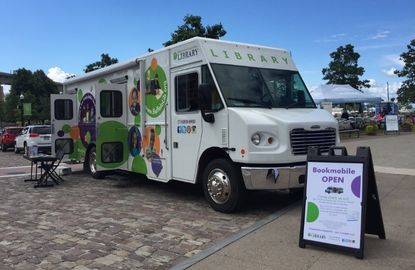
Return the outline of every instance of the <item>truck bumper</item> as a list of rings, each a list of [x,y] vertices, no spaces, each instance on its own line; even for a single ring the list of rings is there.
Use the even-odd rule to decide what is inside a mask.
[[[242,174],[246,189],[249,190],[274,190],[295,188],[299,188],[304,187],[305,171],[306,165],[299,165],[301,166],[283,167],[241,167]]]

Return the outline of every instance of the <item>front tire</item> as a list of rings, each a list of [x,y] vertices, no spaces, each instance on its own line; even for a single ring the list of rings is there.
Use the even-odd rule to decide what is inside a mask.
[[[7,148],[2,142],[1,146],[2,152],[6,152],[7,150]]]
[[[97,171],[96,150],[95,146],[92,146],[90,150],[87,159],[86,163],[87,162],[86,166],[85,166],[93,178],[98,179],[102,179],[106,177],[105,172]]]
[[[20,151],[17,146],[18,145],[15,145],[14,152],[17,154],[21,153],[20,152]]]
[[[211,161],[206,167],[203,174],[203,189],[205,197],[212,208],[217,211],[225,213],[231,213],[238,209],[244,202],[246,190],[242,181],[242,177],[240,169],[234,163],[227,159],[222,158]]]

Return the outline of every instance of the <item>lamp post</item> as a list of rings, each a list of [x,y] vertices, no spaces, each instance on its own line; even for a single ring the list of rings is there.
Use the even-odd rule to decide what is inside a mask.
[[[21,124],[22,128],[24,124],[24,118],[23,113],[24,115],[23,106],[24,97],[23,93],[22,93],[19,98],[20,100],[21,117]]]

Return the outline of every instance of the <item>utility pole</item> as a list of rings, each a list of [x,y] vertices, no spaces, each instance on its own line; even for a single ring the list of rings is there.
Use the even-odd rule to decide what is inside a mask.
[[[389,105],[389,84],[387,81],[387,101]]]

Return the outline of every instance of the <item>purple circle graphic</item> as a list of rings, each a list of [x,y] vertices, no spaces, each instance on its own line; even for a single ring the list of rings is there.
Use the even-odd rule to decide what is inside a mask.
[[[358,198],[360,198],[361,192],[361,187],[360,189],[361,183],[361,176],[357,176],[352,182],[351,185],[351,189],[353,194]]]
[[[158,177],[162,169],[163,168],[162,163],[159,156],[155,153],[153,153],[151,160],[151,164],[153,172],[155,173],[157,177]]]
[[[81,141],[86,148],[90,142],[95,142],[96,137],[95,130],[96,114],[95,99],[92,94],[88,93],[83,96],[79,108],[79,120],[78,125],[80,133],[80,137]]]

